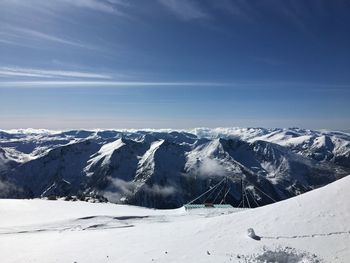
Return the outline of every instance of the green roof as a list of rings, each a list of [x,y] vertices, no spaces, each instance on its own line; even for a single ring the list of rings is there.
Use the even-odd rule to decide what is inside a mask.
[[[184,205],[184,206],[186,210],[192,209],[205,208],[217,208],[226,209],[230,209],[234,208],[234,207],[228,204],[212,204],[208,205],[202,204],[188,204]]]

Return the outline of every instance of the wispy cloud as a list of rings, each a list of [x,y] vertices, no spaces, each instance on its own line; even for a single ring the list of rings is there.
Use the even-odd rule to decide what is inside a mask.
[[[77,0],[71,1],[73,0],[59,0],[59,1],[78,7],[86,8],[107,13],[115,14],[120,15],[124,15],[124,13],[118,8],[128,6],[128,4],[121,0]]]
[[[15,26],[9,25],[5,25],[0,28],[1,38],[0,40],[5,43],[5,42],[9,44],[18,42],[18,39],[21,39],[25,37],[30,39],[33,40],[42,40],[60,44],[68,45],[81,48],[94,49],[96,48],[94,47],[86,44],[57,36],[39,31],[25,28],[20,28]],[[8,39],[8,37],[12,38],[13,39]]]
[[[20,44],[13,41],[8,40],[4,39],[0,39],[0,43],[1,43],[9,45],[24,46]]]
[[[13,87],[23,88],[28,87],[48,88],[53,87],[112,87],[110,88],[117,87],[159,87],[174,86],[172,87],[181,86],[196,86],[200,87],[229,86],[233,86],[234,84],[227,83],[213,82],[159,82],[137,81],[83,81],[85,80],[73,81],[70,80],[66,81],[60,81],[56,80],[52,81],[48,80],[41,80],[39,81],[0,81],[0,88]]]
[[[23,77],[46,78],[69,78],[92,79],[111,79],[111,76],[110,76],[106,74],[101,74],[86,72],[73,71],[55,70],[32,69],[30,68],[8,67],[0,67],[0,76],[10,77],[12,76]]]
[[[16,6],[16,8],[22,8],[39,11],[43,14],[54,15],[58,9],[76,8],[80,8],[89,9],[95,11],[119,15],[123,15],[125,14],[121,11],[131,6],[130,3],[125,0],[52,0],[48,1],[42,0],[30,0],[26,1],[9,0],[0,1],[0,6],[5,8],[11,6]]]
[[[54,72],[61,72],[61,75],[51,76],[57,79],[48,79],[51,75],[33,71],[28,71],[28,73],[23,72],[23,77],[35,77],[42,78],[39,80],[15,80],[17,81],[8,80],[0,81],[0,88],[7,88],[11,87],[18,88],[66,88],[83,87],[87,88],[94,87],[107,87],[111,88],[130,87],[200,87],[215,87],[232,88],[240,90],[254,89],[267,90],[273,90],[283,88],[303,89],[306,87],[311,90],[321,92],[332,92],[336,91],[349,92],[349,84],[316,83],[308,82],[297,82],[261,81],[229,82],[217,82],[195,81],[170,81],[166,82],[162,81],[116,81],[112,76],[101,74],[79,72],[61,71],[51,71]],[[63,80],[58,80],[58,78],[64,75],[68,77]],[[15,72],[12,76],[21,76]],[[103,80],[103,78],[110,78],[110,80]],[[98,77],[102,80],[97,80]]]
[[[255,11],[252,7],[251,2],[244,0],[237,0],[233,1],[227,0],[219,0],[215,1],[210,2],[214,8],[217,8],[229,14],[233,17],[247,22],[254,22],[255,18],[257,15]]]
[[[0,181],[0,198],[4,198],[5,197],[11,192],[17,191],[21,191],[22,190],[16,187],[12,184],[6,181]]]
[[[175,15],[179,18],[183,20],[188,20],[205,18],[209,18],[209,15],[202,10],[198,5],[198,4],[190,0],[159,0],[159,2]]]

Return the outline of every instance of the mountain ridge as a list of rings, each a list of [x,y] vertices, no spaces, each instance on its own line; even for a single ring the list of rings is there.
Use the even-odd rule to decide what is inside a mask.
[[[76,130],[60,132],[27,130],[20,130],[0,133],[0,185],[12,185],[12,191],[3,192],[1,197],[14,198],[43,197],[53,193],[58,196],[77,195],[102,195],[114,202],[161,208],[169,208],[180,207],[220,181],[223,176],[229,178],[230,190],[226,201],[237,206],[242,200],[241,180],[246,181],[245,189],[251,204],[264,205],[273,202],[258,192],[260,188],[275,200],[282,200],[327,184],[350,173],[350,135],[346,133],[305,130],[296,128],[288,129],[243,128],[211,129],[197,128],[191,131],[158,130],[123,131],[111,130]]]

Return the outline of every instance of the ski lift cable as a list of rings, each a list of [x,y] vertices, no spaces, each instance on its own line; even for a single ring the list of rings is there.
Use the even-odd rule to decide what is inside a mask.
[[[230,186],[224,195],[223,198],[220,203],[221,205],[224,201],[225,203],[226,197],[228,194],[231,188]]]
[[[223,182],[225,180],[221,180],[220,182],[210,189],[211,191],[207,197],[205,199],[203,203],[205,203],[209,200],[211,199],[215,192]]]
[[[264,194],[265,196],[269,197],[272,201],[277,202],[276,200],[267,194],[259,188],[258,187],[254,185],[254,187]]]
[[[260,207],[260,205],[259,205],[254,197],[254,196],[249,190],[248,192],[251,196],[253,200],[257,206],[258,207]]]
[[[212,203],[215,203],[216,200],[224,189],[225,189],[225,184],[222,184],[221,189],[220,187],[220,191],[218,191],[218,193],[215,198],[214,198]]]
[[[253,200],[257,207],[260,207],[259,203],[257,201],[254,196],[251,192],[248,193],[251,195]]]
[[[212,189],[212,193],[211,191],[210,193],[205,199],[203,203],[206,203],[209,199],[210,201],[210,197],[211,199],[216,189],[219,188],[219,185],[218,185],[215,187],[210,188]]]
[[[240,208],[240,207],[242,203],[243,200],[243,198],[237,207]]]
[[[209,192],[213,190],[221,184],[225,179],[225,178],[222,180],[217,184],[213,187],[209,189],[205,192],[199,196],[188,203],[186,205],[192,204],[192,203],[196,201]]]
[[[212,187],[199,196],[188,203],[185,205],[187,205],[191,204],[207,194],[207,193],[211,192],[209,196],[204,200],[206,201],[214,192],[214,190],[218,188],[227,178],[225,176],[222,180]],[[243,209],[245,205],[245,198],[247,202],[249,207],[250,209],[251,207],[249,200],[248,195],[244,186],[244,181],[246,181],[250,183],[248,179],[246,178],[242,178],[242,199],[238,206],[239,208],[243,203]],[[263,194],[272,200],[273,202],[277,202],[277,201],[258,187],[254,184],[252,185]],[[226,188],[224,184],[223,186],[218,193],[215,198],[214,203],[218,197],[222,191],[222,190]],[[225,199],[230,190],[230,188],[229,188],[224,195],[223,198],[220,203],[224,202]],[[260,206],[257,202],[252,194],[248,191],[253,200],[257,206]]]
[[[244,196],[245,198],[244,187],[244,182],[242,178],[241,190],[242,194],[242,206],[244,209],[245,205],[245,199]]]
[[[245,197],[246,197],[249,208],[251,208],[248,196],[247,195],[246,190],[244,187]]]
[[[210,201],[210,199],[214,193],[214,190],[216,189],[212,188],[213,191],[211,192],[210,193],[205,199],[203,203],[206,203],[209,199]],[[217,186],[216,188],[218,188]]]
[[[253,184],[248,180],[246,179],[248,178],[244,177],[246,178],[241,180],[245,180],[253,185],[255,189],[256,188],[258,190],[273,201],[274,202],[278,202],[276,200],[269,195],[267,194],[262,190],[254,184]]]

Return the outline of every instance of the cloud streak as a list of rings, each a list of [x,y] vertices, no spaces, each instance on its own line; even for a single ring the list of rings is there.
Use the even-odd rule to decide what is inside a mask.
[[[11,77],[11,76],[22,77],[46,78],[71,78],[94,79],[111,79],[111,76],[105,74],[101,74],[86,72],[75,71],[53,70],[33,69],[29,68],[9,67],[0,67],[0,76]]]
[[[20,189],[19,189],[12,184],[6,181],[0,181],[0,198],[6,198],[6,195],[7,197],[9,193],[17,191],[18,192],[20,192]]]
[[[65,8],[63,9],[72,8],[89,9],[94,11],[117,15],[124,15],[124,13],[119,9],[123,8],[127,8],[131,6],[129,3],[123,0],[70,0],[51,0],[49,1],[41,0],[21,1],[13,0],[5,0],[0,2],[0,6],[3,7],[16,6],[16,8],[22,8],[36,10],[50,15],[54,15],[55,9],[60,8]]]
[[[138,191],[142,191],[146,194],[151,195],[158,195],[163,197],[167,197],[174,194],[179,191],[173,186],[169,185],[163,186],[156,184],[151,185],[143,184],[140,189],[138,186],[139,182],[131,181],[125,181],[121,179],[117,178],[108,177],[108,179],[111,183],[109,187],[102,192],[105,197],[111,202],[118,203],[122,203],[133,197]]]
[[[249,1],[241,0],[232,1],[228,0],[220,0],[216,1],[212,1],[212,6],[215,8],[219,9],[224,12],[230,14],[231,16],[240,20],[252,23],[257,15],[251,4]]]
[[[62,88],[69,87],[73,88],[77,87],[107,87],[111,88],[130,87],[200,87],[213,87],[234,88],[240,90],[254,89],[271,90],[280,89],[281,87],[288,88],[302,89],[307,88],[315,92],[333,92],[337,91],[345,92],[349,92],[350,84],[319,83],[305,82],[295,82],[291,81],[281,82],[252,81],[238,82],[222,82],[190,81],[154,81],[130,80],[120,81],[112,77],[115,75],[100,74],[84,72],[68,71],[47,71],[50,72],[56,72],[56,76],[48,74],[47,75],[43,74],[40,70],[36,73],[35,71],[19,72],[20,73],[7,71],[2,74],[0,69],[0,76],[14,77],[18,76],[27,77],[26,80],[0,80],[0,88],[8,88],[12,87],[17,88]],[[37,80],[30,80],[29,77],[35,77],[42,78]],[[55,77],[63,79],[54,79]],[[120,76],[125,78],[128,76]]]
[[[7,25],[2,27],[2,31],[0,31],[1,34],[5,36],[7,35],[7,38],[3,38],[3,36],[0,40],[1,42],[10,44],[13,43],[17,45],[18,39],[27,38],[28,38],[32,40],[42,40],[50,42],[55,43],[72,46],[75,47],[89,49],[96,49],[95,47],[82,43],[68,39],[49,34],[39,31],[25,28],[20,28],[15,26],[9,25]]]
[[[197,4],[190,0],[159,0],[160,5],[161,4],[181,20],[185,20],[202,19],[209,18],[209,15],[202,10]]]
[[[100,0],[73,0],[75,1],[67,0],[60,0],[60,1],[68,4],[73,6],[90,9],[97,11],[113,14],[121,15],[124,16],[124,13],[119,10],[120,6],[124,7],[129,6],[123,1],[119,0],[106,0],[108,1]]]
[[[18,87],[22,88],[29,87],[48,88],[53,87],[112,87],[143,87],[174,86],[172,87],[181,86],[196,86],[201,87],[210,86],[231,86],[234,84],[215,82],[165,82],[131,81],[94,81],[82,80],[76,81],[66,80],[62,81],[56,80],[42,80],[38,81],[0,81],[0,88],[13,87]]]

